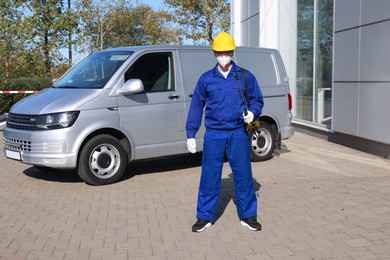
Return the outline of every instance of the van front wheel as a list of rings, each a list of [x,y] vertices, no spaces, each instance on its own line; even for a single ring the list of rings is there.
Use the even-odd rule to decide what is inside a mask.
[[[248,134],[249,134],[251,149],[251,160],[256,162],[260,161],[264,161],[270,159],[274,151],[276,143],[276,139],[271,127],[268,123],[264,122],[260,122],[260,126],[257,130],[251,129]]]
[[[91,185],[103,185],[117,182],[122,176],[127,166],[126,153],[119,140],[109,135],[103,135],[99,135],[92,138],[85,144],[80,153],[79,159],[78,172],[79,175],[82,180]]]

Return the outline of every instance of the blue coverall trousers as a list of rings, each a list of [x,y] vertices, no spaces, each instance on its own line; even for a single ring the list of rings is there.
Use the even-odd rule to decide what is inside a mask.
[[[197,218],[207,220],[213,222],[218,204],[220,193],[222,169],[224,161],[225,150],[226,151],[230,166],[233,174],[234,186],[236,197],[236,201],[238,213],[240,219],[257,216],[257,201],[252,174],[250,155],[250,142],[245,128],[231,132],[216,132],[206,131],[204,138],[204,144],[202,162],[202,171],[198,195],[197,214]]]

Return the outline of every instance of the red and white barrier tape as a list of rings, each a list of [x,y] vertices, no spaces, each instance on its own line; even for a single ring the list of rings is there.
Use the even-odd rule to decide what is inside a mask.
[[[31,94],[39,92],[38,90],[14,90],[16,91],[10,90],[0,90],[0,94]]]

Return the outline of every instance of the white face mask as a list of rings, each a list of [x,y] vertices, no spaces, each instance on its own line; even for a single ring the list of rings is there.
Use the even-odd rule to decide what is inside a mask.
[[[216,59],[218,63],[222,68],[226,68],[230,65],[232,58],[231,56],[225,55],[220,55],[222,56],[217,56]]]

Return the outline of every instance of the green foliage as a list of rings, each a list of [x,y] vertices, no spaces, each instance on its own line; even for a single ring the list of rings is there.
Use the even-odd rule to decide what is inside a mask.
[[[29,45],[34,46],[41,46],[40,50],[43,54],[44,64],[47,78],[51,76],[51,71],[52,63],[55,57],[53,51],[63,46],[66,40],[68,25],[69,25],[67,20],[68,16],[63,12],[63,0],[31,0],[26,2],[26,6],[31,14],[26,16],[24,26],[30,29],[25,33],[28,33]]]
[[[205,40],[211,43],[215,34],[221,31],[227,31],[230,27],[230,3],[226,0],[164,0],[165,3],[171,10],[172,17],[177,24],[179,24],[183,34],[188,40],[192,40],[195,44],[204,43]]]
[[[64,53],[64,49],[77,52],[84,56],[101,49],[112,47],[139,45],[182,44],[184,39],[195,44],[208,43],[217,32],[228,30],[230,23],[230,5],[227,0],[168,0],[164,1],[168,9],[155,10],[149,5],[141,4],[136,0],[0,0],[0,77],[34,77],[57,78],[72,64],[71,56]]]
[[[132,46],[139,45],[156,44],[154,45],[164,44],[181,43],[177,29],[171,28],[167,25],[168,21],[168,13],[161,11],[154,11],[150,6],[142,4],[135,7],[134,6],[120,7],[113,7],[110,12],[106,17],[107,23],[109,29],[105,35],[104,48],[109,47]]]
[[[0,81],[0,90],[41,90],[52,86],[51,80],[46,78],[2,78]],[[8,112],[12,105],[23,98],[32,94],[1,94],[0,103],[0,114]]]
[[[143,4],[134,5],[129,1],[117,1],[119,2],[105,1],[80,0],[75,3],[80,18],[78,39],[77,44],[77,50],[81,52],[91,53],[95,51],[112,47],[129,46],[152,44],[181,44],[181,40],[178,28],[173,27],[171,16],[168,12],[162,10],[154,11],[151,6]]]
[[[21,41],[23,38],[23,34],[20,34],[21,20],[22,12],[18,9],[20,5],[19,1],[7,0],[2,0],[0,3],[0,61],[1,61],[0,66],[4,69],[0,69],[0,75],[10,77],[11,67],[14,58],[18,56],[21,52],[22,44],[21,46]]]

